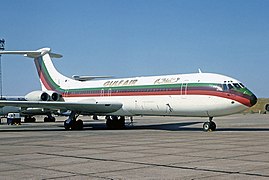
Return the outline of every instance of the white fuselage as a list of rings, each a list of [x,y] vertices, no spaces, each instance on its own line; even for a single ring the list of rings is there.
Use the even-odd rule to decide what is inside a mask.
[[[249,107],[235,100],[229,98],[217,96],[214,94],[188,94],[190,89],[188,85],[196,83],[197,84],[222,84],[226,81],[238,82],[238,81],[229,77],[217,74],[205,73],[193,73],[195,74],[157,76],[149,77],[141,77],[117,79],[92,81],[81,82],[70,79],[64,80],[67,83],[60,88],[65,89],[64,97],[65,101],[76,102],[82,102],[93,98],[99,101],[109,101],[123,103],[122,109],[110,114],[124,116],[147,115],[170,116],[191,116],[206,117],[221,116],[240,112]],[[145,92],[141,94],[134,92],[134,94],[115,94],[113,88],[126,88],[130,89],[143,86],[149,86],[152,88],[159,85],[167,86],[168,90],[170,85],[174,86],[177,85],[179,86],[178,92],[166,93],[158,95],[159,92]],[[80,97],[80,95],[68,95],[69,91],[77,89],[89,88],[98,89],[96,94],[93,95]],[[219,87],[215,87],[216,91],[223,91]]]

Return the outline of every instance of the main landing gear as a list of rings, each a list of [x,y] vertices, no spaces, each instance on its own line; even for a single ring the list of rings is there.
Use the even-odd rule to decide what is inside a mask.
[[[80,120],[76,120],[79,115],[77,112],[72,111],[67,120],[64,121],[64,128],[67,130],[82,130],[83,128],[83,121],[79,119]],[[121,129],[125,128],[125,117],[123,116],[106,116],[106,125],[108,129]]]
[[[72,111],[67,120],[64,121],[64,128],[67,130],[82,130],[83,128],[83,121],[81,119],[77,120],[76,120],[79,115],[77,112]]]
[[[108,129],[121,129],[125,128],[125,117],[123,116],[117,117],[119,116],[106,116],[106,125]]]
[[[209,121],[204,123],[203,126],[203,130],[207,132],[210,131],[215,131],[216,129],[216,125],[214,121],[213,123],[213,117],[209,117]]]

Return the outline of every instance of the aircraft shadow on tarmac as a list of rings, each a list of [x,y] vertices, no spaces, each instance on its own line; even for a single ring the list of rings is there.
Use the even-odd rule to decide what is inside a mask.
[[[126,125],[126,128],[122,129],[114,129],[117,130],[157,130],[178,131],[201,131],[201,128],[189,127],[187,127],[193,125],[197,124],[201,124],[203,122],[182,122],[180,123],[175,123],[159,124],[143,125],[139,125],[135,123],[133,124],[135,125]],[[36,127],[34,122],[33,124],[25,126],[23,124],[20,126],[9,126],[5,129],[1,127],[0,132],[23,132],[23,131],[27,132],[48,131],[65,131],[63,125],[55,125],[54,127],[52,123],[50,127],[46,126],[44,127],[40,126]],[[96,123],[86,122],[88,123],[84,123],[83,130],[96,131],[104,130],[108,130],[104,122]]]
[[[138,125],[136,124],[132,126],[128,126],[124,129],[131,130],[158,130],[177,131],[202,131],[202,124],[205,122],[201,122],[198,121],[194,122],[190,122],[172,123],[164,124]],[[226,132],[230,131],[239,132],[245,132],[243,131],[250,132],[269,131],[269,128],[248,128],[244,127],[228,128],[221,128],[221,127],[216,130],[217,131]],[[99,124],[88,124],[84,126],[84,129],[95,130],[106,130],[106,128],[105,124],[101,123]],[[192,127],[192,125],[196,125],[194,124],[201,124],[201,127]]]
[[[123,130],[144,130],[148,129],[155,130],[160,130],[177,131],[186,130],[193,131],[197,131],[202,129],[200,128],[187,127],[195,124],[199,124],[203,122],[182,122],[180,123],[175,123],[159,124],[143,125],[139,125],[135,123],[133,124],[135,125],[126,125],[126,128]],[[104,123],[100,124],[99,123],[97,124],[88,124],[84,125],[84,129],[99,130],[105,130],[107,129]]]
[[[199,121],[194,121],[196,122],[187,122],[173,123],[159,124],[141,125],[134,123],[134,125],[127,125],[125,129],[120,129],[123,130],[156,130],[177,131],[202,131],[202,126],[203,122]],[[3,128],[0,129],[0,132],[20,132],[24,131],[27,132],[48,131],[65,131],[63,127],[63,125],[57,125],[53,126],[53,123],[49,128],[48,126],[42,127],[43,126],[36,127],[33,122],[32,126],[27,125],[29,126],[24,127],[23,125],[16,127],[9,127],[5,129]],[[220,127],[215,131],[226,132],[260,132],[269,131],[269,128],[255,128],[239,127],[231,128],[233,127],[225,128]],[[93,131],[108,130],[104,122],[100,122],[94,123],[88,122],[83,125],[83,130]],[[192,127],[192,125],[196,125],[197,124],[201,124],[201,127]]]
[[[241,132],[245,132],[243,131],[248,132],[257,132],[261,131],[259,132],[269,131],[269,128],[247,128],[241,127],[243,128],[237,127],[235,128],[217,128],[216,132],[217,131],[228,132],[228,131]]]

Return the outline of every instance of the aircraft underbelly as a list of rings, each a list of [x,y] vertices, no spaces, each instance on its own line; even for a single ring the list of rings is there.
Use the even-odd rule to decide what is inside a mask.
[[[246,109],[247,107],[233,100],[215,96],[201,95],[164,95],[162,96],[124,96],[96,97],[95,99],[98,101],[108,101],[119,102],[123,104],[122,108],[114,113],[111,114],[128,116],[143,115],[170,116],[196,116],[200,117],[217,116],[229,115],[230,114],[237,113]]]

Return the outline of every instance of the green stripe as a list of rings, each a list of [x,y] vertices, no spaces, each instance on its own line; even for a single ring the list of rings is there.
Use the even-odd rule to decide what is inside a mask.
[[[96,90],[130,90],[143,89],[160,88],[158,89],[165,88],[180,88],[182,84],[181,83],[179,84],[172,84],[154,85],[148,85],[124,86],[115,86],[107,87],[89,88],[71,89],[67,90],[70,91],[75,91],[75,92],[79,91]],[[200,83],[190,83],[186,86],[189,87],[210,87],[218,85],[218,84]]]
[[[121,86],[112,86],[92,88],[88,88],[70,89],[63,89],[57,84],[54,81],[51,77],[43,60],[41,60],[41,69],[46,81],[53,87],[55,91],[61,92],[63,93],[67,91],[70,93],[72,92],[87,91],[98,91],[105,90],[103,91],[114,90],[112,91],[119,90],[127,90],[148,89],[152,89],[173,88],[181,88],[182,84],[183,83],[175,84],[163,84],[145,85],[141,85]],[[187,87],[210,87],[219,86],[222,84],[214,83],[187,83]],[[250,92],[246,87],[238,89],[234,88],[233,90],[238,92],[244,94],[251,96],[252,94],[251,90]]]
[[[61,89],[59,85],[55,83],[53,79],[51,77],[43,60],[42,58],[41,61],[41,68],[43,69],[41,69],[47,83],[51,86],[57,91],[65,92],[64,91],[64,89]]]

